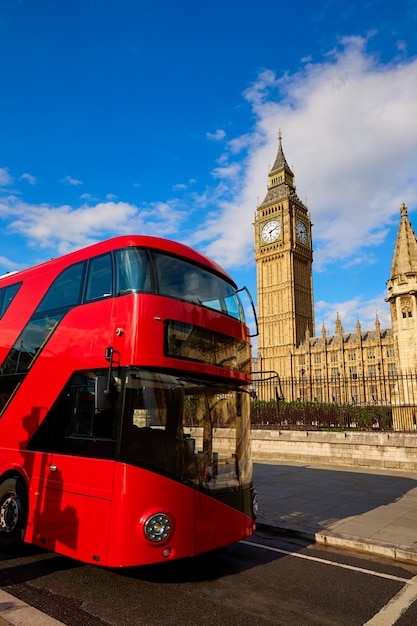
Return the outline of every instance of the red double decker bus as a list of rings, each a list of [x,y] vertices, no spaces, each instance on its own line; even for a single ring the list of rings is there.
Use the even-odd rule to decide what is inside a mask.
[[[0,549],[13,548],[23,540],[86,562],[115,567],[141,565],[199,554],[237,541],[255,533],[256,502],[250,454],[249,388],[251,364],[250,337],[235,283],[216,263],[184,245],[152,237],[123,235],[26,270],[0,278]]]

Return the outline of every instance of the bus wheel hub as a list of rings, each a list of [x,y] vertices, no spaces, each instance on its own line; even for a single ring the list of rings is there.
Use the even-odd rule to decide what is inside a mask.
[[[0,514],[0,530],[6,532],[12,532],[15,528],[17,524],[19,517],[19,505],[18,501],[15,497],[11,496],[1,503]]]

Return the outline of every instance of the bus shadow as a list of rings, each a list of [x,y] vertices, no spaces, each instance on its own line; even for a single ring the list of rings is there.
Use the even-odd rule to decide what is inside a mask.
[[[29,544],[24,544],[12,554],[2,551],[0,554],[0,588],[3,588],[25,583],[29,581],[61,571],[70,570],[81,566],[85,564]]]
[[[237,574],[278,560],[285,555],[261,549],[250,545],[250,541],[246,542],[241,542],[197,556],[161,563],[112,571],[127,578],[151,582],[167,584],[183,584],[187,583],[212,581]]]
[[[25,544],[12,555],[5,552],[0,552],[0,588],[9,587],[21,584],[62,571],[85,567],[89,567],[99,570],[108,571],[120,577],[140,581],[153,582],[157,584],[182,584],[196,582],[213,581],[273,562],[285,555],[260,549],[256,546],[251,546],[249,541],[239,543],[197,556],[160,563],[120,569],[116,568],[103,568],[71,559],[32,545]]]

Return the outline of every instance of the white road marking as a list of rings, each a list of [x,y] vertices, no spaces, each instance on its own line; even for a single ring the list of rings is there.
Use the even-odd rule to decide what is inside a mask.
[[[395,576],[367,569],[340,563],[329,560],[311,556],[292,551],[288,551],[276,548],[263,544],[243,540],[240,542],[246,545],[253,546],[275,552],[292,556],[298,558],[317,562],[341,568],[363,573],[404,583],[409,583],[410,579]]]
[[[362,573],[403,583],[404,587],[376,614],[362,626],[393,626],[404,613],[417,599],[417,576],[409,579],[367,569],[340,563],[334,561],[306,555],[297,552],[280,549],[270,546],[249,541],[241,541],[244,545],[254,546],[269,551],[329,565]]]
[[[386,626],[395,624],[403,614],[414,602],[417,598],[417,577],[407,580],[407,584],[372,618],[363,626]]]

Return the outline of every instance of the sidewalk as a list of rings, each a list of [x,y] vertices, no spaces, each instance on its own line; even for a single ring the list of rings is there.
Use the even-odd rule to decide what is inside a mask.
[[[254,482],[259,498],[258,527],[267,526],[297,535],[318,543],[359,550],[404,561],[417,563],[417,473],[301,464],[283,461],[278,463],[254,463]]]

